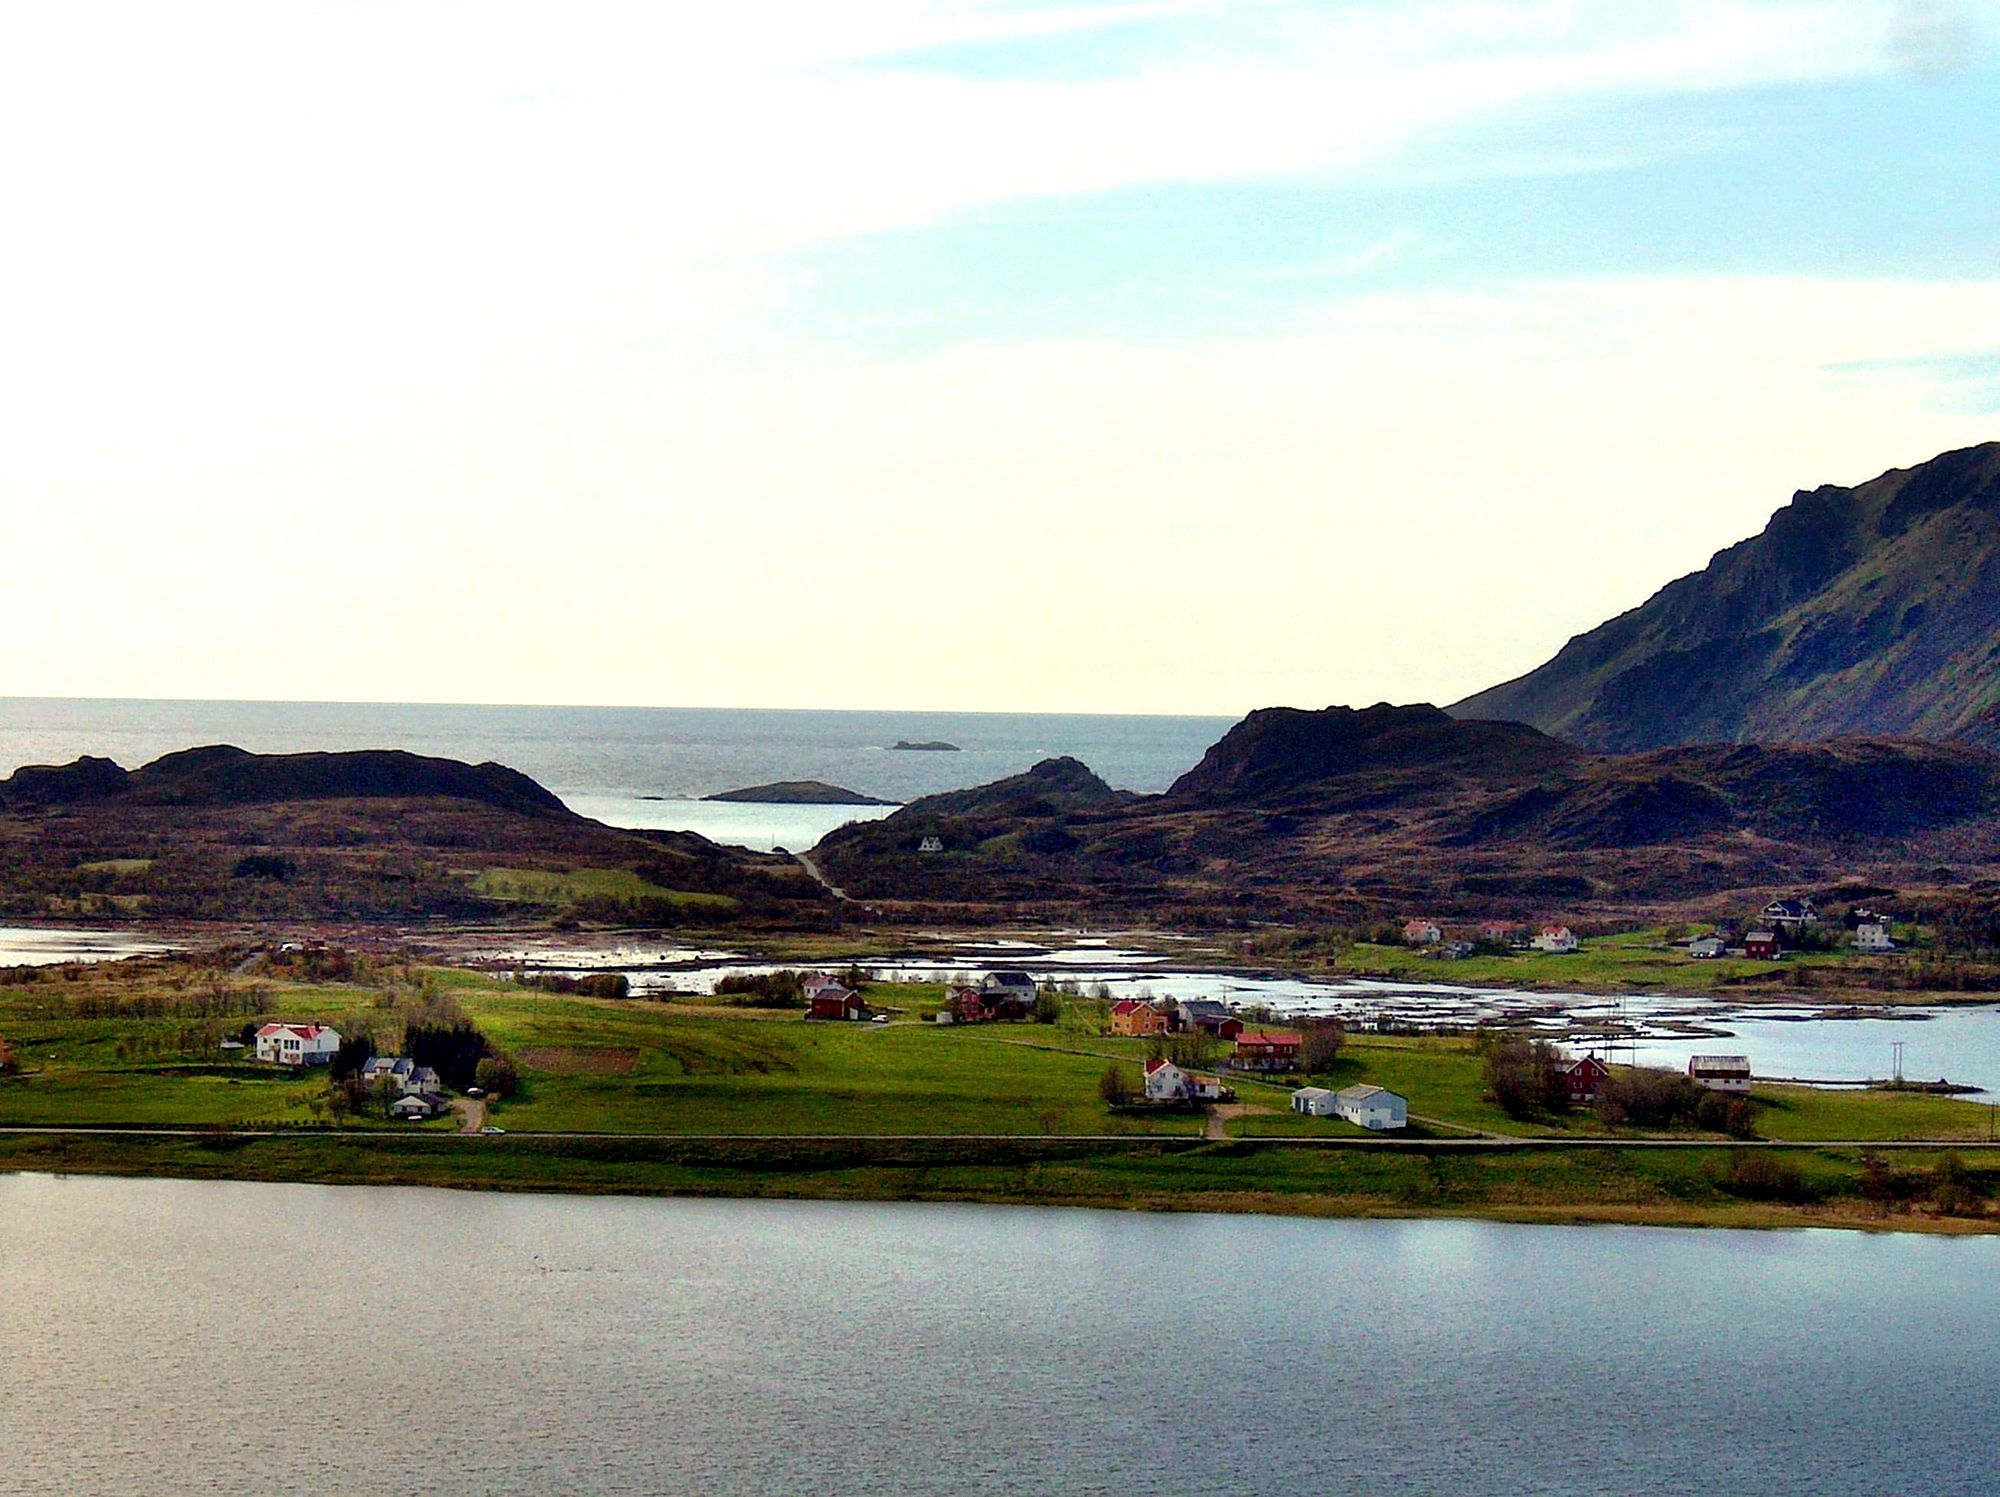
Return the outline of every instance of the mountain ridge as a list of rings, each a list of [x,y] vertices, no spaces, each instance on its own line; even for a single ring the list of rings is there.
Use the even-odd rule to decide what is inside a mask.
[[[1702,742],[1788,742],[1857,735],[1957,738],[2000,747],[2000,441],[1949,451],[1913,468],[1891,470],[1863,484],[1802,490],[1756,535],[1716,553],[1706,568],[1668,583],[1644,603],[1572,639],[1541,668],[1451,704],[1446,710],[1457,719],[1521,721],[1588,749],[1625,753]]]

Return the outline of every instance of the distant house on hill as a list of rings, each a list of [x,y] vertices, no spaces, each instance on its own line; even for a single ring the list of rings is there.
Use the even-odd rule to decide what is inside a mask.
[[[1549,924],[1541,927],[1531,943],[1534,949],[1550,954],[1570,954],[1580,949],[1580,941],[1567,925]]]
[[[862,1022],[872,1017],[870,1011],[858,993],[836,985],[830,988],[822,987],[808,999],[807,1020]]]
[[[1112,1005],[1109,1017],[1109,1031],[1115,1035],[1141,1037],[1166,1033],[1171,1026],[1167,1016],[1152,1005],[1131,998]]]
[[[274,1023],[263,1024],[256,1032],[254,1054],[258,1061],[298,1066],[330,1063],[339,1048],[341,1036],[332,1028],[316,1024]]]
[[[1890,936],[1887,921],[1871,920],[1857,924],[1854,930],[1854,945],[1856,950],[1869,953],[1883,953],[1896,951],[1896,944]]]
[[[1406,944],[1414,946],[1436,945],[1443,939],[1443,932],[1436,923],[1425,919],[1411,919],[1406,921],[1403,927],[1403,939]]]
[[[1752,1077],[1749,1058],[1739,1055],[1694,1055],[1689,1059],[1687,1071],[1690,1078],[1700,1085],[1714,1091],[1743,1094],[1749,1092]]]
[[[1782,951],[1776,931],[1759,929],[1746,932],[1744,947],[1745,956],[1754,960],[1776,961],[1781,959]]]
[[[920,854],[931,854],[942,853],[945,849],[942,840],[933,834],[922,838],[917,849]]]
[[[1297,1068],[1301,1040],[1297,1034],[1244,1030],[1236,1036],[1233,1064],[1238,1070],[1289,1071]]]
[[[1796,930],[1806,925],[1819,923],[1820,915],[1812,900],[1805,898],[1787,898],[1770,901],[1761,911],[1760,918],[1763,923],[1777,930]]]
[[[1407,1100],[1401,1096],[1378,1086],[1357,1083],[1336,1093],[1336,1114],[1345,1120],[1375,1131],[1403,1128],[1407,1123]]]

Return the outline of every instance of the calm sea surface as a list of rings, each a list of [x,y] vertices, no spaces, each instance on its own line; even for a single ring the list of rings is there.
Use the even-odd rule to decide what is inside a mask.
[[[2000,1242],[1818,1232],[1758,1234],[1424,1222],[1337,1222],[995,1208],[556,1198],[431,1191],[0,1176],[0,1339],[10,1358],[0,1389],[1,1488],[9,1492],[1195,1493],[1422,1492],[1990,1492],[1999,1422],[1987,1389],[2000,1322]]]
[[[260,753],[393,747],[471,762],[497,761],[532,776],[582,813],[615,825],[685,828],[752,846],[806,846],[843,821],[882,812],[847,808],[766,808],[762,818],[739,805],[700,802],[699,796],[780,780],[817,779],[894,802],[998,779],[1052,756],[1074,755],[1118,788],[1158,792],[1192,766],[1231,723],[1226,718],[696,709],[655,709],[0,698],[0,778],[23,764],[66,763],[85,753],[109,758],[131,769],[177,749],[222,742]],[[961,752],[900,752],[887,747],[901,740],[957,743]]]

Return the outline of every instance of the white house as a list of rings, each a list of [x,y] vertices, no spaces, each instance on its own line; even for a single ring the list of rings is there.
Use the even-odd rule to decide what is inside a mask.
[[[980,981],[979,988],[982,997],[989,999],[1013,1000],[1032,1006],[1036,1001],[1038,989],[1035,980],[1023,971],[1003,971],[986,974]]]
[[[1887,921],[1865,921],[1858,924],[1854,931],[1854,946],[1857,951],[1872,953],[1893,952],[1897,947],[1891,938]]]
[[[1235,1094],[1215,1077],[1186,1072],[1171,1062],[1163,1059],[1152,1059],[1145,1064],[1145,1094],[1151,1102],[1213,1102],[1229,1100]]]
[[[918,848],[919,853],[926,854],[942,853],[945,849],[942,840],[933,834],[922,838]]]
[[[1576,952],[1580,946],[1579,940],[1567,925],[1543,925],[1531,942],[1532,948],[1546,953],[1567,954]]]
[[[1406,921],[1403,928],[1403,938],[1406,944],[1414,946],[1435,945],[1442,941],[1442,931],[1436,923],[1426,919],[1417,918]]]
[[[1303,1087],[1291,1093],[1291,1110],[1310,1116],[1325,1117],[1338,1115],[1337,1095],[1327,1088],[1315,1087]]]
[[[421,1120],[439,1115],[446,1105],[440,1096],[411,1093],[401,1097],[390,1106],[390,1112],[393,1117],[406,1120]]]
[[[1187,1073],[1165,1059],[1148,1060],[1145,1070],[1145,1092],[1148,1100],[1160,1102],[1185,1100],[1189,1094]]]
[[[1812,899],[1800,897],[1773,900],[1764,907],[1760,917],[1764,923],[1775,927],[1797,929],[1809,924],[1817,924],[1820,919],[1819,913]]]
[[[291,1065],[325,1064],[330,1062],[338,1050],[341,1036],[330,1027],[314,1024],[287,1024],[274,1022],[262,1026],[255,1034],[255,1057],[260,1061]]]
[[[1347,1121],[1372,1130],[1383,1130],[1401,1128],[1407,1125],[1407,1102],[1405,1098],[1378,1086],[1358,1084],[1339,1091],[1335,1097],[1337,1115]]]
[[[1747,1057],[1739,1055],[1692,1055],[1688,1063],[1687,1073],[1696,1083],[1713,1091],[1743,1094],[1749,1093],[1751,1081],[1751,1066]]]

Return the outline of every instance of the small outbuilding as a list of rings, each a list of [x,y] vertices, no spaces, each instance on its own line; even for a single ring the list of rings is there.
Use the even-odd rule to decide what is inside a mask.
[[[1329,1089],[1320,1087],[1303,1087],[1291,1093],[1291,1110],[1306,1115],[1320,1117],[1332,1117],[1338,1115],[1337,1093]]]
[[[1726,953],[1726,944],[1722,936],[1714,932],[1693,939],[1688,946],[1689,957],[1700,960],[1708,960],[1719,959]]]
[[[1747,958],[1754,960],[1777,961],[1782,958],[1782,949],[1776,931],[1768,929],[1757,929],[1746,933],[1743,952]]]

